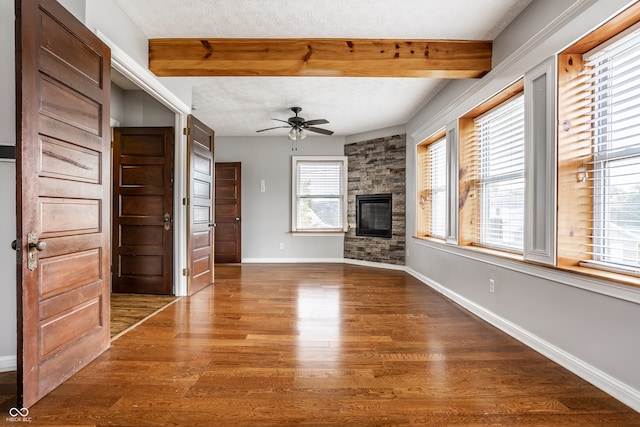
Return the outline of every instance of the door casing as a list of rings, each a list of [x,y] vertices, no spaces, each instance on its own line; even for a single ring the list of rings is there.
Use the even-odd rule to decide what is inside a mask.
[[[140,66],[137,62],[100,30],[96,30],[97,35],[111,50],[111,67],[121,74],[175,114],[174,131],[174,204],[173,235],[174,243],[173,272],[174,294],[179,297],[188,295],[187,276],[183,275],[183,270],[187,265],[187,216],[186,207],[183,202],[187,196],[187,158],[188,158],[186,137],[182,131],[187,128],[187,118],[192,108],[169,90],[148,70]]]

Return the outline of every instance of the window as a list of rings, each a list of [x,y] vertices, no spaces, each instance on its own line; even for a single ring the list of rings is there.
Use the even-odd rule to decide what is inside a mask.
[[[310,157],[292,156],[292,232],[346,232],[346,188],[347,158],[342,156],[318,157]]]
[[[524,97],[519,95],[475,119],[476,134],[479,141],[479,189],[480,207],[479,229],[480,234],[479,241],[481,245],[522,252],[523,248],[524,200]]]
[[[586,89],[585,97],[590,104],[592,110],[589,122],[592,130],[590,139],[592,154],[591,161],[587,163],[588,175],[593,187],[593,225],[591,235],[591,249],[588,253],[594,262],[607,266],[640,271],[640,30],[635,30],[616,41],[585,56],[587,73],[590,84]]]
[[[446,237],[447,180],[446,169],[446,141],[443,130],[418,146],[419,178],[418,191],[419,203],[418,236],[427,236],[442,239]]]
[[[525,122],[524,105],[524,80],[521,79],[458,119],[460,160],[459,187],[459,233],[458,240],[460,245],[476,245],[519,254],[523,253],[525,196],[524,191],[524,126]]]
[[[640,73],[640,4],[636,3],[570,46],[558,55],[558,187],[557,211],[558,215],[558,230],[557,234],[558,266],[578,270],[585,273],[637,284],[640,271]]]

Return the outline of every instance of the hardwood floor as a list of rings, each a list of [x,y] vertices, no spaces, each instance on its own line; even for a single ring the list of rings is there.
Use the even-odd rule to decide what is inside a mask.
[[[169,304],[178,298],[174,296],[143,294],[111,293],[110,316],[110,333],[111,339],[117,339],[118,335],[126,332],[129,328],[133,327],[142,322],[148,317],[153,315],[157,310],[161,310]]]
[[[216,265],[216,285],[175,303],[113,342],[111,349],[29,409],[34,425],[163,426],[275,426],[294,425],[325,426],[453,425],[476,426],[627,426],[640,425],[640,414],[464,310],[405,273],[350,265],[250,265]]]

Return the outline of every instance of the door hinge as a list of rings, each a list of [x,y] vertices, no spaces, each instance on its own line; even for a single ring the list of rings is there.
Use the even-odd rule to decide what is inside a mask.
[[[182,204],[185,206],[189,206],[189,199],[190,198],[186,197],[182,199]]]
[[[190,275],[190,269],[188,268],[184,268],[182,272],[183,276],[185,276],[189,277]]]
[[[190,134],[190,129],[185,127],[184,129],[183,127],[183,133],[185,136],[189,136]]]

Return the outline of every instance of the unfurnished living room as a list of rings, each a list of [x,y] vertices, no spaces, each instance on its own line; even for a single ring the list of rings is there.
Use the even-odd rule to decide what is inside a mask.
[[[640,3],[636,0],[190,0],[7,0],[0,3],[0,116],[0,236],[0,271],[0,418],[6,425],[91,426],[282,426],[287,425],[432,426],[640,426],[640,338]]]

